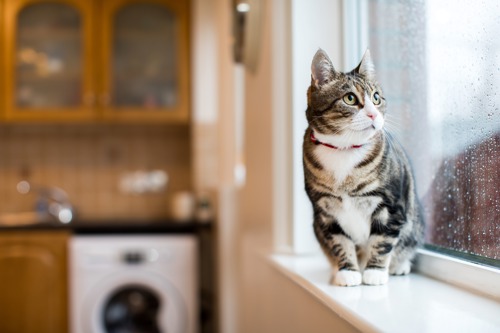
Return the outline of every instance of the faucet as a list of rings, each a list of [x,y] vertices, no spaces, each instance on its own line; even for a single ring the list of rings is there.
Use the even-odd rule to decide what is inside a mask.
[[[50,217],[54,218],[59,222],[65,224],[70,223],[74,217],[74,210],[67,194],[63,189],[55,186],[32,186],[27,180],[22,180],[17,185],[17,191],[22,194],[26,194],[33,190],[34,190],[38,193],[38,197],[36,201],[35,210],[38,215],[43,219]]]

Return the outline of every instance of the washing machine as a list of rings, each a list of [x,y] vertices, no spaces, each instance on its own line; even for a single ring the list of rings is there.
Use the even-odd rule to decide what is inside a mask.
[[[77,235],[70,240],[70,324],[72,333],[198,333],[197,267],[197,241],[194,235],[111,236]]]

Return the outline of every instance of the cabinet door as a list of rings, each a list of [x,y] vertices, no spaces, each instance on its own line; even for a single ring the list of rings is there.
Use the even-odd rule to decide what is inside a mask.
[[[102,30],[103,72],[102,93],[100,97],[105,117],[117,120],[165,120],[171,122],[186,122],[188,118],[188,99],[189,77],[188,66],[189,62],[188,49],[188,1],[170,0],[110,0],[102,2],[103,24]]]
[[[4,89],[6,80],[6,76],[4,75],[0,75],[0,120],[4,120],[5,116],[5,110],[4,112],[5,105],[3,102],[5,94],[5,90]],[[5,45],[4,38],[4,24],[0,24],[0,45],[2,46],[2,50]],[[4,21],[4,4],[1,0],[0,3],[0,22]],[[1,69],[4,64],[4,55],[5,51],[4,51],[0,52],[0,71],[2,70]]]
[[[63,0],[53,1],[31,0],[6,0],[5,5],[5,36],[6,100],[6,115],[8,119],[21,120],[48,120],[52,121],[74,119],[89,119],[96,114],[92,107],[94,96],[92,49],[91,43],[93,11],[93,2],[85,0]]]
[[[68,328],[67,315],[67,265],[66,260],[67,234],[57,232],[6,232],[0,233],[0,333],[44,333],[67,332]]]

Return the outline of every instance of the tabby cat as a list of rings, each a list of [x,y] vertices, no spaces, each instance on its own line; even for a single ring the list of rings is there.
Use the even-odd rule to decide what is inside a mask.
[[[384,119],[386,111],[386,102],[382,91],[375,78],[374,67],[368,49],[357,68],[348,73],[336,72],[326,52],[320,49],[315,55],[312,64],[312,80],[308,92],[308,106],[306,114],[309,125],[305,133],[303,145],[303,158],[305,177],[305,189],[313,205],[314,217],[314,232],[323,250],[333,266],[332,283],[340,286],[378,285],[387,283],[389,275],[403,275],[409,273],[416,249],[423,239],[424,224],[417,199],[413,177],[408,160],[403,150],[384,129]]]

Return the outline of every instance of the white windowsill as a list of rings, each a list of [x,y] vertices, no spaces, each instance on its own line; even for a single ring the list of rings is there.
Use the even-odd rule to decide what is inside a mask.
[[[494,300],[428,277],[420,274],[412,274],[400,277],[390,277],[388,285],[379,286],[337,287],[329,284],[330,272],[329,264],[322,254],[310,256],[286,255],[276,254],[268,257],[273,266],[298,285],[304,289],[357,329],[363,332],[483,332],[500,332],[500,303]]]

